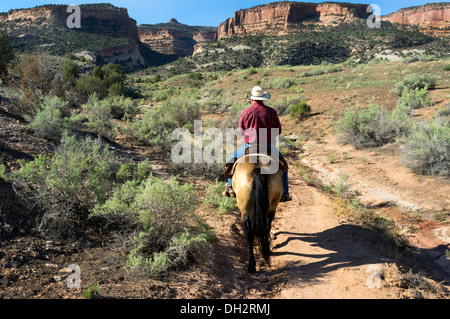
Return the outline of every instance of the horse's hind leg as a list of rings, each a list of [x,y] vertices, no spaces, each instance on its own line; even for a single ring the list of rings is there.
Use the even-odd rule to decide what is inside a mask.
[[[269,211],[268,214],[268,223],[269,241],[270,246],[272,249],[273,244],[273,240],[276,239],[275,233],[273,232],[271,228],[272,228],[272,224],[275,217],[275,211]]]
[[[253,247],[254,239],[254,234],[252,226],[251,221],[248,215],[245,217],[244,224],[245,228],[249,247],[249,263],[247,271],[250,273],[255,273],[256,271],[256,263],[254,255]]]

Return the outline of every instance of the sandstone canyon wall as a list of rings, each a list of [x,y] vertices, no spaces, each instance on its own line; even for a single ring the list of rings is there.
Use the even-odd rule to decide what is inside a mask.
[[[435,3],[422,6],[401,9],[393,13],[383,17],[383,21],[388,21],[392,23],[397,23],[401,24],[418,26],[421,31],[428,34],[441,37],[450,36],[450,3]]]
[[[79,38],[84,34],[91,34],[116,39],[120,39],[120,45],[109,43],[100,43],[93,54],[105,62],[119,62],[131,68],[138,65],[145,65],[145,60],[141,54],[141,46],[138,33],[138,29],[136,21],[130,18],[126,8],[120,8],[107,4],[99,4],[95,5],[82,5],[80,10],[81,16],[81,29],[69,29],[67,26],[67,20],[72,13],[67,11],[67,6],[63,5],[48,5],[27,9],[22,9],[12,10],[6,13],[0,13],[0,21],[4,26],[4,28],[10,38],[15,39],[35,39],[37,47],[51,47],[62,43],[57,43],[60,39],[55,36],[64,33],[71,37],[72,32],[79,32],[75,37]],[[41,44],[43,38],[45,43]],[[22,32],[26,29],[26,33]]]
[[[172,19],[167,23],[163,23],[155,25],[140,25],[138,28],[140,40],[141,42],[146,44],[153,50],[162,54],[183,56],[192,55],[194,51],[194,46],[198,43],[215,40],[217,39],[217,28],[212,27],[190,26],[180,23],[176,19]]]
[[[369,5],[341,3],[320,3],[320,4],[296,2],[276,2],[263,6],[259,6],[235,12],[233,17],[220,24],[218,32],[218,39],[227,38],[231,37],[235,35],[241,36],[250,35],[281,35],[294,32],[299,23],[318,23],[324,25],[332,25],[351,21],[355,19],[367,19],[371,13],[366,12]]]
[[[136,21],[130,18],[126,8],[120,8],[109,5],[100,6],[90,5],[81,5],[81,31],[86,32],[96,33],[108,36],[129,38],[136,42],[139,40]],[[54,26],[64,26],[71,12],[67,12],[67,6],[61,5],[47,5],[28,9],[22,9],[12,10],[6,13],[0,13],[0,23],[4,23],[8,25],[19,26],[27,25],[39,27]],[[5,31],[14,31],[14,27],[10,27]]]

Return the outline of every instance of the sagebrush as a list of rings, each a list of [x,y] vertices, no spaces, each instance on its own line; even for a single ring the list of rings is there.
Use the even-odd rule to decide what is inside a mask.
[[[404,145],[402,149],[402,155],[401,159],[402,163],[413,171],[419,174],[447,176],[450,176],[450,123],[447,119],[437,118],[432,121],[425,121],[416,126],[414,130],[404,139]]]
[[[129,253],[128,265],[132,268],[141,268],[152,274],[157,274],[161,272],[186,266],[189,262],[207,252],[208,243],[212,235],[211,230],[195,212],[199,205],[193,186],[189,184],[181,184],[173,178],[166,182],[151,175],[141,183],[129,182],[125,184],[108,200],[104,204],[96,206],[93,210],[93,215],[102,216],[106,218],[112,218],[131,219],[136,221],[138,235],[135,237],[136,247]]]
[[[337,131],[339,142],[346,144],[350,144],[358,148],[381,146],[393,140],[395,133],[388,120],[388,111],[382,106],[372,103],[366,108],[353,108],[346,110],[341,120],[337,124]]]

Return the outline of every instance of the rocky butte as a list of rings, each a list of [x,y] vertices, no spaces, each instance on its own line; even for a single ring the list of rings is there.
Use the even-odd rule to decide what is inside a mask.
[[[60,48],[58,52],[64,50],[75,53],[82,50],[84,46],[89,45],[94,48],[92,54],[105,62],[119,62],[130,68],[147,63],[142,54],[145,49],[140,42],[136,21],[130,18],[126,8],[119,8],[109,4],[94,4],[90,5],[81,5],[81,29],[68,29],[67,24],[67,19],[73,12],[67,12],[67,5],[48,5],[27,9],[12,10],[6,13],[0,13],[0,22],[10,38],[18,44],[23,44],[24,39],[28,40],[28,46],[25,50],[40,48]],[[97,37],[89,37],[92,43],[82,43],[83,35],[93,34]]]
[[[140,40],[147,45],[153,50],[162,54],[183,56],[192,55],[194,51],[194,46],[198,43],[202,43],[217,39],[217,27],[189,26],[178,22],[176,19],[172,18],[169,22],[151,25],[147,24],[139,25],[138,29]]]
[[[242,10],[235,12],[233,18],[228,19],[219,26],[218,35],[218,39],[227,38],[234,36],[261,35],[281,35],[298,32],[298,28],[300,24],[336,25],[340,23],[352,21],[356,19],[367,19],[371,13],[368,13],[369,4],[355,4],[331,2],[317,3],[309,3],[285,1],[283,2],[277,2]]]
[[[421,31],[427,34],[442,37],[450,36],[450,2],[442,2],[440,3],[434,3],[421,6],[412,7],[401,9],[391,14],[387,15],[382,18],[383,21],[388,21],[392,23],[396,23],[414,26],[418,26]]]

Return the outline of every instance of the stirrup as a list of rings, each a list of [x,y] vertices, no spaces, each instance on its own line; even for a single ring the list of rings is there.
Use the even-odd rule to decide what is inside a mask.
[[[280,200],[280,202],[287,202],[292,200],[292,197],[288,194],[284,194]]]
[[[231,187],[227,185],[225,190],[222,194],[222,196],[229,197],[236,197],[236,195],[232,187]]]

